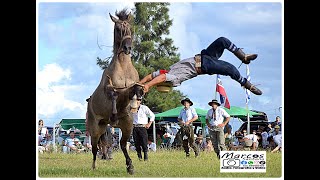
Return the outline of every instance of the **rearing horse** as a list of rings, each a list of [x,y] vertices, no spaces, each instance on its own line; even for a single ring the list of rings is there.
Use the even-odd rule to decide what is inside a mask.
[[[113,16],[109,13],[111,20],[115,23],[114,28],[113,58],[108,67],[104,71],[100,83],[88,101],[87,116],[87,125],[91,138],[93,158],[92,168],[95,169],[96,165],[97,145],[99,139],[106,131],[107,124],[110,124],[114,127],[119,127],[122,132],[122,136],[120,143],[121,148],[126,159],[127,171],[130,175],[134,173],[134,167],[126,149],[127,142],[131,134],[133,126],[133,120],[130,112],[130,108],[137,108],[129,106],[135,103],[133,97],[141,97],[143,94],[142,85],[138,84],[139,78],[138,72],[133,66],[130,55],[132,44],[132,37],[130,21],[130,14],[126,14],[126,10],[121,11],[116,13],[117,18]]]

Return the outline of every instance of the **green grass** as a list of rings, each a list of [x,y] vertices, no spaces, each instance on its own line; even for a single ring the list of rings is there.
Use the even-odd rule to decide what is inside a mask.
[[[208,153],[202,152],[198,158],[194,158],[194,153],[191,153],[191,158],[186,158],[184,151],[174,150],[159,150],[156,152],[149,152],[149,161],[139,161],[135,152],[130,151],[129,154],[133,162],[135,175],[129,175],[126,171],[125,158],[123,155],[122,151],[114,152],[114,160],[102,160],[97,158],[96,165],[96,169],[92,170],[91,166],[92,162],[92,153],[73,154],[51,153],[38,154],[38,172],[39,177],[101,177],[152,177],[157,178],[162,177],[166,178],[183,177],[191,177],[195,178],[200,177],[214,178],[221,177],[247,177],[274,178],[281,177],[282,168],[281,153],[273,153],[267,152],[267,168],[266,173],[220,173],[220,163],[214,152]]]

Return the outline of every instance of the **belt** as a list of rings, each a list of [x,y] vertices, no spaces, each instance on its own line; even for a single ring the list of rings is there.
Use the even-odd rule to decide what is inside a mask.
[[[133,124],[133,127],[145,127],[145,124]]]
[[[199,54],[195,55],[194,60],[196,61],[195,68],[198,74],[202,74],[201,65],[201,56],[202,55]]]

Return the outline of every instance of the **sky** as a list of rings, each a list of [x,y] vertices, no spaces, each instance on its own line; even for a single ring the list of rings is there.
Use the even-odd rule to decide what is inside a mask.
[[[98,1],[92,3],[67,1],[69,2],[37,1],[37,58],[36,101],[37,121],[43,118],[45,126],[51,126],[55,123],[59,123],[64,118],[85,118],[87,104],[85,100],[91,95],[100,82],[103,71],[96,63],[96,57],[105,58],[112,55],[113,35],[113,23],[108,14],[115,15],[116,10],[120,11],[124,8],[134,8],[134,1],[130,0],[116,2]],[[248,104],[248,108],[267,113],[269,121],[274,121],[276,116],[280,116],[283,121],[283,35],[283,2],[279,0],[267,2],[212,2],[174,1],[169,7],[169,15],[173,22],[168,36],[172,38],[180,56],[181,60],[195,55],[219,37],[226,37],[246,53],[258,53],[258,58],[249,64],[252,83],[262,90],[263,94],[258,96],[251,93],[251,98]],[[208,104],[215,97],[216,75],[201,75],[183,82],[181,86],[175,88],[191,99],[194,107],[207,110],[211,108]],[[231,106],[246,107],[246,98],[245,91],[239,83],[226,76],[220,76]],[[220,59],[230,62],[238,68],[242,62],[226,49]],[[246,65],[242,64],[239,69],[241,75],[246,77]],[[230,124],[235,127],[239,127],[241,123],[238,119],[233,119]],[[97,44],[97,38],[100,48]]]

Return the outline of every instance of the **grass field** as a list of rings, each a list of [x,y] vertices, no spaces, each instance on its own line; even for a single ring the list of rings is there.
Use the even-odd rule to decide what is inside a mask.
[[[278,178],[282,176],[282,157],[281,153],[271,153],[267,152],[267,168],[266,173],[220,173],[220,162],[214,152],[208,153],[202,152],[198,158],[194,158],[194,153],[192,153],[190,158],[186,158],[184,151],[174,150],[159,150],[156,152],[149,152],[149,161],[139,161],[135,152],[131,151],[129,153],[134,165],[135,171],[134,175],[127,175],[125,161],[122,151],[114,152],[114,160],[105,160],[97,159],[96,164],[97,165],[95,170],[91,170],[92,158],[92,153],[73,154],[51,153],[38,154],[38,177],[52,177],[56,178],[71,177],[119,177],[135,177],[170,178],[180,177],[195,178],[201,177],[212,178],[244,177],[273,178]]]

